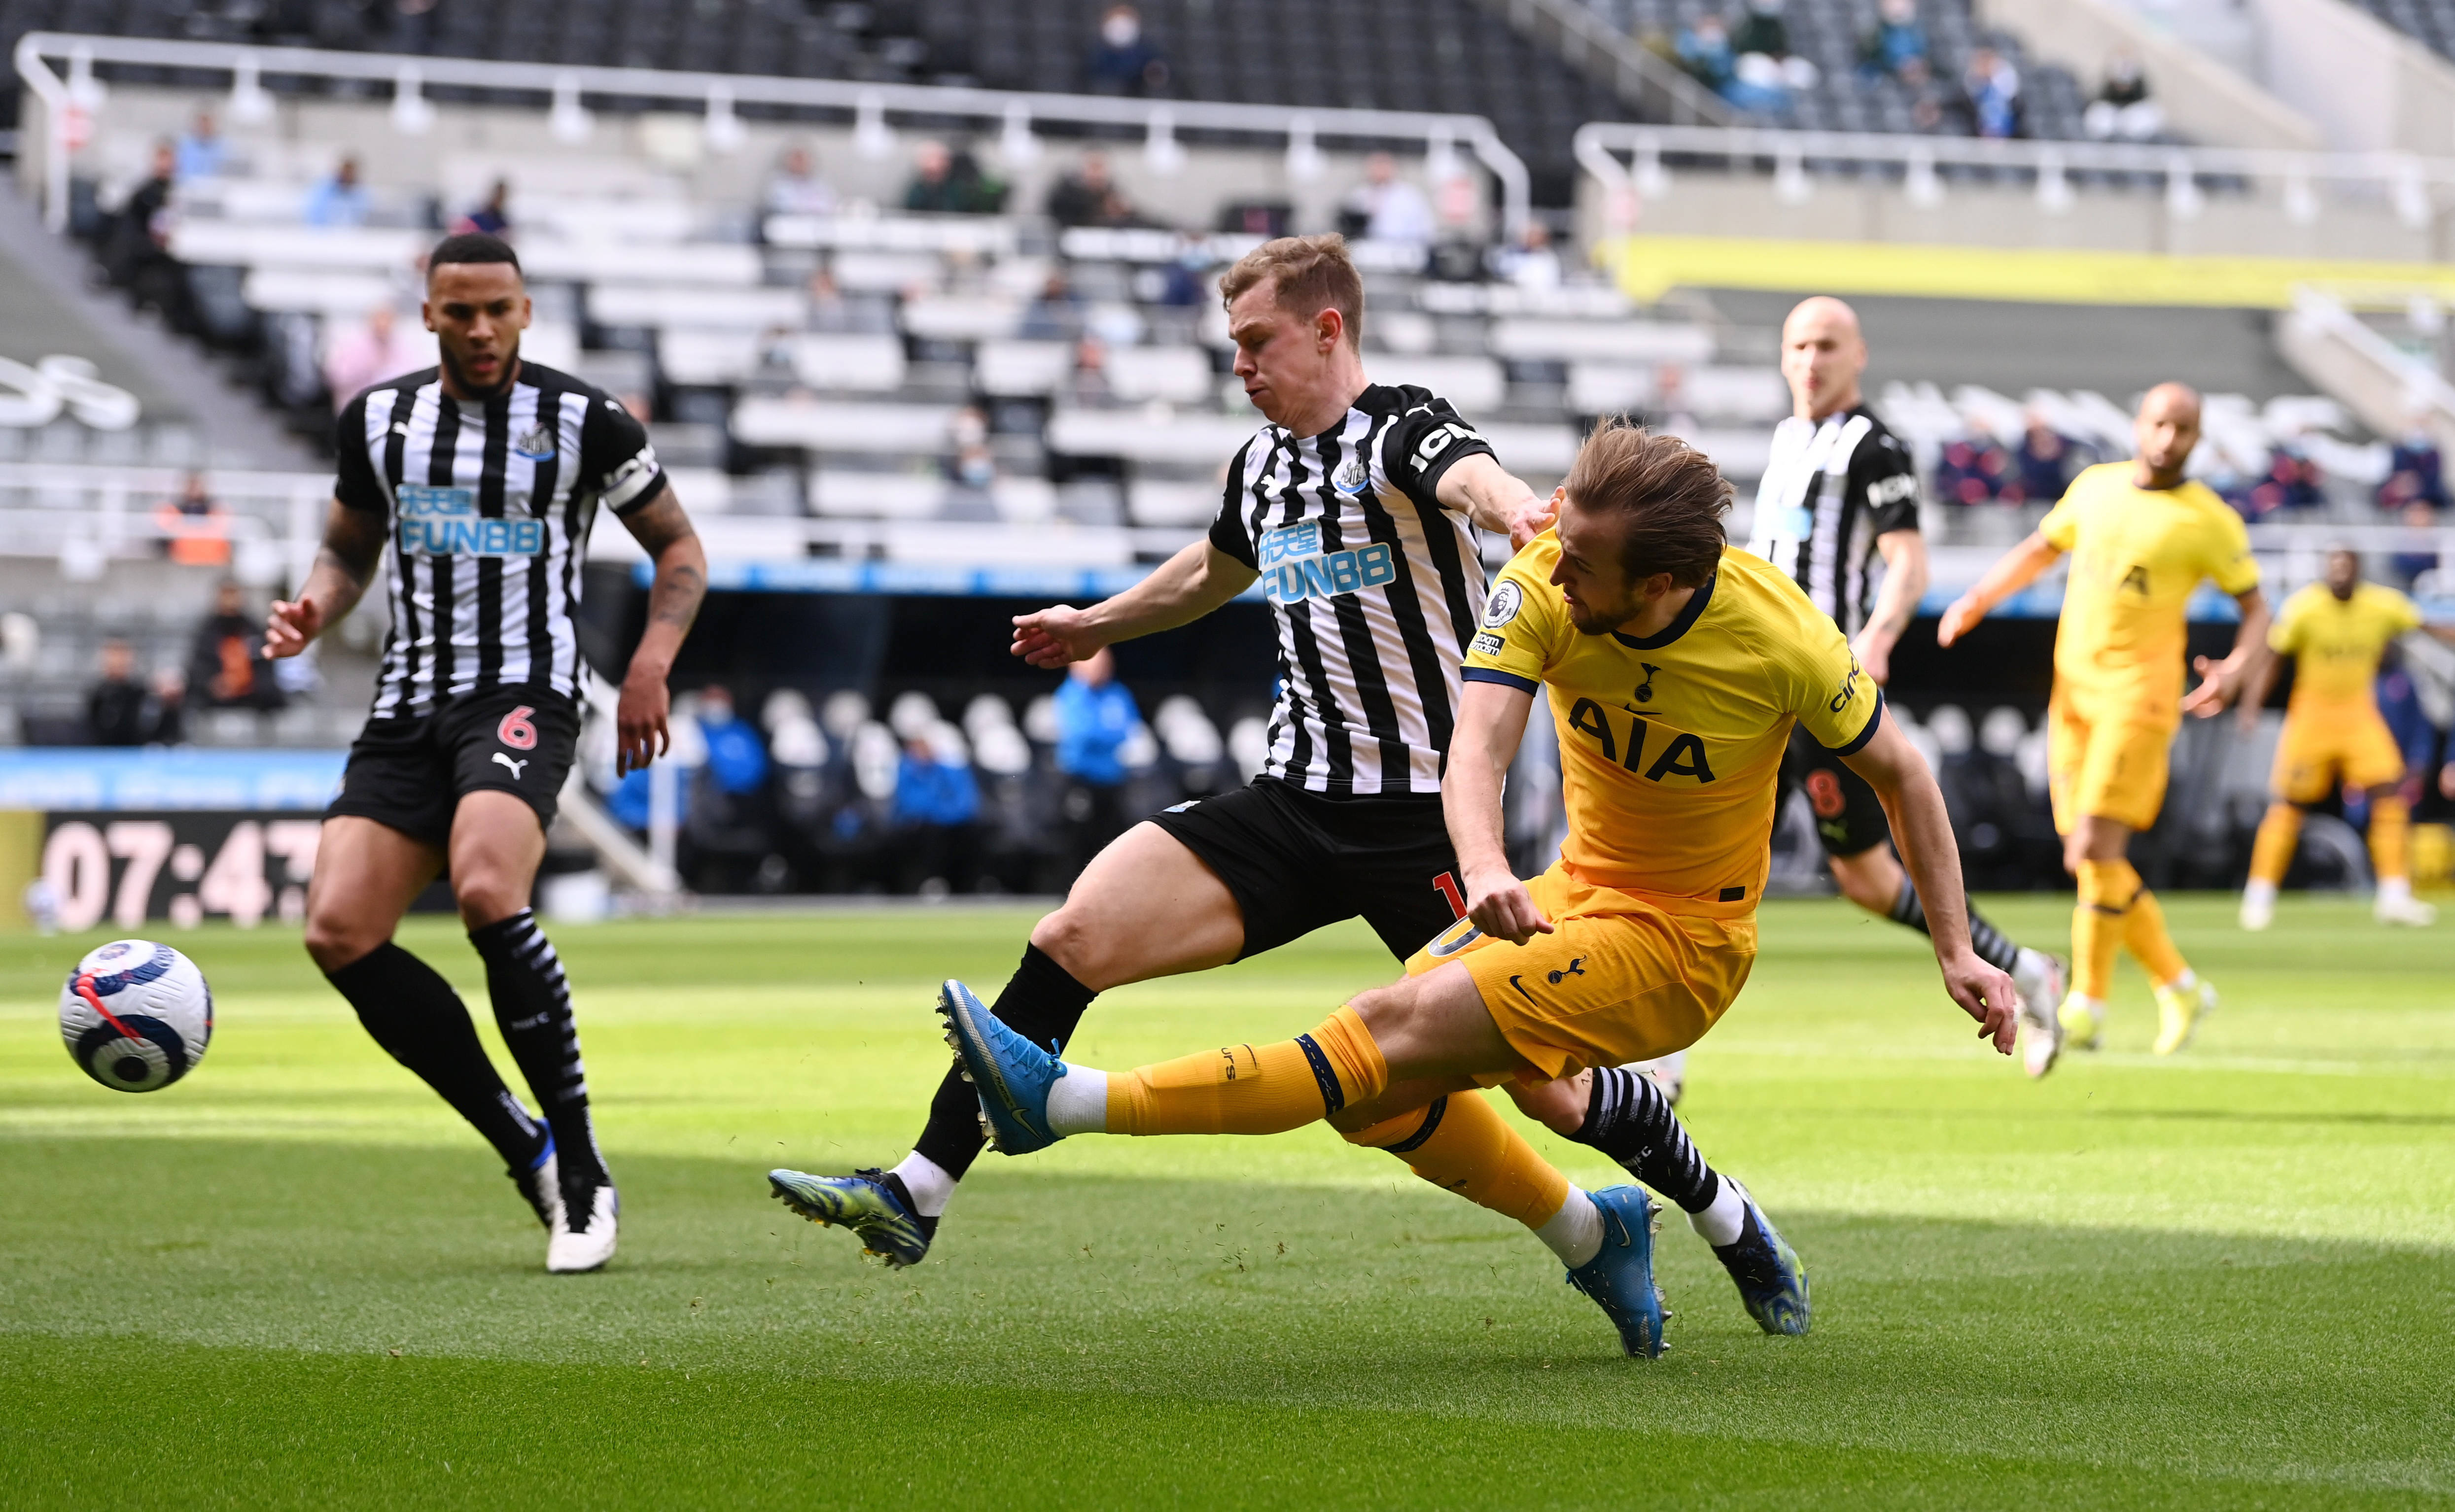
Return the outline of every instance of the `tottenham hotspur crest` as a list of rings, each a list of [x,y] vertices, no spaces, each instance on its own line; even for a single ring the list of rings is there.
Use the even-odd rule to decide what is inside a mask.
[[[541,423],[538,423],[513,440],[511,449],[522,457],[535,462],[550,461],[556,454],[557,450],[554,433]]]

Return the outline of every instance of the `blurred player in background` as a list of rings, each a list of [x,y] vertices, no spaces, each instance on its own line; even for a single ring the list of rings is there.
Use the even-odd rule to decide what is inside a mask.
[[[532,309],[513,249],[490,233],[447,236],[431,255],[424,315],[438,340],[441,365],[379,383],[345,405],[337,424],[338,474],[322,550],[296,601],[272,605],[266,654],[291,657],[348,615],[388,558],[391,624],[372,710],[325,818],[307,902],[306,949],[379,1045],[426,1081],[492,1143],[550,1236],[546,1268],[570,1273],[599,1268],[615,1251],[619,1200],[596,1142],[567,979],[529,904],[577,741],[583,671],[576,620],[580,561],[599,506],[614,513],[656,564],[646,626],[628,667],[618,710],[619,770],[646,765],[667,743],[668,673],[705,592],[705,556],[639,424],[613,397],[518,354]],[[541,1110],[541,1123],[505,1088],[451,984],[392,937],[413,899],[446,870],[470,942],[483,960],[497,1025]]]
[[[2406,774],[2403,755],[2378,709],[2374,691],[2382,656],[2398,635],[2423,627],[2419,608],[2401,592],[2362,580],[2360,559],[2348,546],[2329,550],[2323,581],[2306,585],[2285,600],[2267,639],[2273,652],[2296,658],[2296,675],[2273,768],[2271,803],[2259,828],[2239,915],[2243,930],[2264,930],[2271,924],[2278,890],[2294,856],[2305,808],[2323,801],[2341,785],[2365,791],[2370,808],[2367,839],[2377,881],[2373,915],[2381,924],[2427,926],[2437,911],[2412,896],[2407,854],[2411,813],[2401,789]],[[2270,660],[2243,694],[2244,723],[2254,720],[2276,667]]]
[[[1603,1308],[1631,1356],[1660,1354],[1664,1312],[1653,1273],[1654,1201],[1634,1186],[1581,1191],[1503,1122],[1477,1089],[1503,1082],[1584,1093],[1577,1139],[1608,1154],[1686,1210],[1767,1333],[1805,1334],[1811,1300],[1799,1261],[1746,1191],[1707,1167],[1647,1079],[1616,1068],[1694,1043],[1731,1005],[1752,972],[1780,767],[1794,728],[1804,728],[1877,789],[1930,907],[1932,942],[1948,994],[2007,1055],[2019,1022],[2013,981],[1972,952],[1963,917],[1958,853],[1939,788],[1831,621],[1776,568],[1723,541],[1730,489],[1711,461],[1677,439],[1609,423],[1586,441],[1556,501],[1558,526],[1520,552],[1501,576],[1470,655],[1444,802],[1468,895],[1469,916],[1413,955],[1398,983],[1360,995],[1309,1034],[1265,1045],[1234,1044],[1117,1074],[1065,1061],[998,1022],[959,981],[944,984],[940,1008],[1003,1152],[1020,1156],[1074,1134],[1270,1134],[1327,1119],[1352,1142],[1404,1153],[1450,1139],[1460,1175],[1418,1174],[1522,1222],[1569,1267],[1568,1280]],[[1502,785],[1539,691],[1547,685],[1562,757],[1568,837],[1559,861],[1530,883],[1513,877],[1502,842]]]
[[[2158,903],[2126,857],[2131,835],[2155,823],[2165,794],[2170,748],[2184,713],[2210,718],[2248,689],[2263,669],[2269,615],[2242,520],[2220,497],[2184,474],[2201,428],[2201,396],[2184,385],[2167,382],[2148,391],[2135,420],[2136,458],[2084,470],[2035,532],[1948,609],[1938,625],[1938,642],[1951,647],[1997,605],[2033,581],[2068,552],[2073,558],[2059,625],[2049,721],[2049,784],[2053,812],[2079,891],[2073,932],[2074,986],[2053,1023],[2030,1034],[2023,1058],[2031,1075],[2045,1076],[2068,1040],[2098,1048],[2118,949],[2127,946],[2151,978],[2161,1018],[2156,1054],[2181,1050],[2218,998],[2173,945]],[[2184,696],[2188,601],[2203,578],[2237,599],[2242,619],[2230,655],[2190,662],[2203,680]]]
[[[1889,683],[1890,653],[1916,615],[1929,580],[1927,549],[1919,528],[1919,485],[1913,457],[1864,400],[1860,384],[1869,356],[1856,314],[1840,299],[1816,295],[1797,304],[1783,323],[1781,367],[1794,401],[1794,415],[1777,426],[1755,502],[1749,550],[1789,574],[1814,604],[1834,618],[1870,679],[1879,688]],[[1893,853],[1884,811],[1874,789],[1801,727],[1794,731],[1781,774],[1783,791],[1805,790],[1835,882],[1846,897],[1870,912],[1922,933],[1929,929],[1918,891]],[[2016,944],[1969,904],[1966,917],[1978,958],[2014,977],[2025,1018],[2040,1027],[2051,1025],[2065,985],[2062,967],[2052,956]]]

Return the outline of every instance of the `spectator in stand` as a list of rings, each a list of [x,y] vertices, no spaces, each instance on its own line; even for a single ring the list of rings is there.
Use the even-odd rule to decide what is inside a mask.
[[[101,676],[87,694],[87,739],[94,746],[130,747],[145,744],[152,736],[155,721],[149,690],[135,677],[133,650],[124,639],[106,639],[101,648]]]
[[[763,199],[765,211],[771,214],[830,216],[836,212],[834,190],[818,174],[812,154],[806,147],[797,144],[787,149],[767,179]]]
[[[201,691],[208,706],[279,709],[286,701],[263,656],[263,615],[250,613],[240,584],[227,578],[218,587],[214,610],[197,630],[192,649],[187,685]]]
[[[1063,805],[1073,842],[1072,867],[1076,873],[1126,827],[1122,800],[1126,771],[1120,752],[1142,721],[1131,693],[1114,679],[1114,657],[1105,647],[1089,658],[1073,664],[1054,698],[1058,726],[1057,765],[1068,783]]]
[[[1552,247],[1550,227],[1538,219],[1530,219],[1522,233],[1511,244],[1495,250],[1491,258],[1494,273],[1519,288],[1531,291],[1553,291],[1561,285],[1563,272],[1560,259]]]
[[[923,733],[905,739],[896,773],[890,822],[903,839],[903,881],[924,895],[942,895],[968,881],[973,828],[981,808],[980,791],[959,729],[939,720]]]
[[[493,184],[487,200],[460,218],[451,229],[456,232],[481,232],[500,237],[510,236],[512,228],[508,208],[510,187],[507,180],[498,178]]]
[[[1067,395],[1076,407],[1103,409],[1117,403],[1106,372],[1106,346],[1096,335],[1085,333],[1076,344],[1073,369],[1066,387]]]
[[[1946,502],[1967,506],[1995,502],[2001,498],[2011,480],[2013,471],[2010,459],[2002,448],[1980,435],[1947,442],[1936,467],[1935,494]]]
[[[2391,569],[2404,582],[2408,593],[2416,580],[2422,574],[2436,570],[2441,564],[2436,551],[2407,549],[2395,553],[2390,558]],[[2435,531],[2438,527],[2438,511],[2428,502],[2416,498],[2403,507],[2400,522],[2409,530]]]
[[[2032,410],[2026,417],[2027,426],[2013,457],[2015,477],[2004,497],[2016,502],[2051,504],[2059,501],[2076,472],[2092,460],[2075,443],[2053,429],[2040,414]]]
[[[1355,227],[1364,240],[1427,246],[1432,241],[1436,229],[1431,206],[1420,187],[1398,176],[1395,160],[1388,151],[1374,151],[1365,161],[1366,179],[1346,197],[1342,223]]]
[[[333,339],[325,359],[324,373],[335,411],[344,408],[358,394],[382,380],[434,365],[436,350],[431,341],[421,339],[424,333],[404,329],[392,303],[386,302],[373,307],[361,323]]]
[[[175,169],[177,177],[184,181],[195,181],[221,176],[231,171],[233,163],[227,141],[219,132],[216,119],[210,111],[199,111],[189,131],[179,137],[175,146]]]
[[[2382,511],[2400,511],[2415,501],[2439,510],[2447,504],[2442,454],[2424,414],[2409,414],[2404,433],[2390,448],[2387,474],[2379,486],[2374,500]]]
[[[2297,439],[2286,439],[2271,447],[2267,474],[2247,490],[2229,499],[2247,521],[2258,521],[2285,509],[2306,510],[2324,506],[2326,499],[2318,468]]]
[[[700,691],[697,717],[707,748],[704,774],[720,793],[737,796],[755,795],[764,788],[769,767],[767,753],[756,728],[739,717],[728,689],[713,685]]]
[[[2092,138],[2146,141],[2156,138],[2164,129],[2161,107],[2153,100],[2140,59],[2128,50],[2118,50],[2107,59],[2100,93],[2083,111],[2083,130]]]
[[[888,296],[867,292],[848,293],[842,290],[831,269],[822,265],[812,272],[807,282],[807,330],[842,333],[890,334],[895,332],[893,305]]]
[[[171,228],[170,203],[177,178],[176,153],[168,140],[157,143],[152,152],[150,176],[133,191],[105,234],[103,266],[112,282],[128,290],[135,306],[157,310],[174,330],[189,332],[196,329],[185,269],[166,251]]]
[[[2007,139],[2023,134],[2023,108],[2019,72],[2007,57],[1991,47],[1973,48],[1962,75],[1959,108],[1973,134],[1982,138]]]
[[[1145,96],[1166,94],[1170,71],[1165,55],[1146,35],[1138,10],[1129,4],[1110,5],[1102,14],[1098,36],[1088,55],[1085,71],[1087,91],[1099,94]]]
[[[1862,71],[1875,75],[1895,77],[1910,84],[1922,82],[1930,71],[1929,44],[1917,14],[1917,0],[1880,0],[1877,24],[1862,37],[1859,55]]]
[[[1030,340],[1076,340],[1084,329],[1082,306],[1065,273],[1052,270],[1045,280],[1042,290],[1026,307],[1018,330],[1020,338]]]
[[[1142,219],[1114,182],[1106,154],[1096,150],[1085,152],[1077,169],[1060,179],[1047,195],[1045,207],[1047,214],[1062,227],[1100,226],[1113,227],[1142,224]]]
[[[179,565],[226,568],[232,556],[227,514],[213,495],[202,474],[192,470],[185,477],[181,494],[156,510],[155,521],[162,533],[164,555]]]
[[[916,151],[914,174],[905,191],[903,206],[906,211],[981,214],[995,213],[1002,206],[1006,187],[985,175],[974,154],[967,149],[951,149],[941,141],[923,141]]]
[[[1710,10],[1695,17],[1678,32],[1674,44],[1674,55],[1680,67],[1703,86],[1720,95],[1735,79],[1736,54],[1722,18]]]
[[[370,197],[361,181],[358,161],[355,156],[343,156],[333,172],[311,189],[302,211],[302,219],[306,225],[321,227],[353,227],[365,225],[371,211]]]
[[[1792,51],[1784,10],[1785,0],[1749,0],[1739,23],[1730,33],[1731,49],[1736,56],[1735,71],[1743,83],[1753,76],[1762,79],[1762,86],[1786,91],[1813,88],[1821,75],[1813,62]]]

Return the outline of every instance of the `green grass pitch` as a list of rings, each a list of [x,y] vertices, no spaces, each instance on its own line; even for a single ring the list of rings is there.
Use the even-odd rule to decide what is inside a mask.
[[[2411,1506],[2455,1500],[2455,931],[2384,934],[2350,902],[2288,900],[2270,935],[2237,934],[2226,898],[2169,901],[2178,938],[2225,998],[2192,1051],[2157,1061],[2145,984],[2125,966],[2106,1047],[2037,1086],[1981,1048],[1940,994],[1919,941],[1835,902],[1768,906],[1754,982],[1693,1058],[1689,1119],[1710,1158],[1751,1181],[1811,1266],[1816,1329],[1798,1341],[1757,1335],[1703,1244],[1674,1220],[1661,1240],[1673,1353],[1633,1362],[1530,1236],[1315,1128],[1270,1139],[1076,1140],[1033,1159],[985,1158],[926,1265],[891,1275],[766,1198],[763,1170],[892,1162],[946,1060],[928,1004],[938,976],[1001,983],[1030,919],[1022,910],[868,911],[626,922],[555,932],[575,982],[601,1132],[625,1198],[620,1255],[601,1276],[546,1277],[542,1237],[477,1139],[371,1043],[283,930],[182,936],[217,988],[218,1037],[199,1072],[152,1097],[113,1095],[75,1072],[52,1028],[58,980],[90,939],[0,942],[0,1503],[31,1505],[988,1505]],[[1302,1030],[1392,968],[1365,931],[1350,927],[1228,971],[1115,992],[1095,1007],[1074,1050],[1107,1067]],[[403,937],[460,984],[493,1043],[477,960],[448,924],[419,920]],[[2063,905],[2004,899],[1998,921],[2041,943],[2061,939]],[[1530,1131],[1575,1180],[1609,1185],[1616,1174],[1588,1151]]]

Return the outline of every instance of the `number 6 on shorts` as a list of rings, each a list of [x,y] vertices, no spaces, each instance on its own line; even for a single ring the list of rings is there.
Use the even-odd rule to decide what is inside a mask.
[[[501,744],[513,750],[525,751],[534,749],[538,743],[538,732],[529,717],[535,713],[534,706],[517,706],[504,716],[497,728],[497,737]]]

